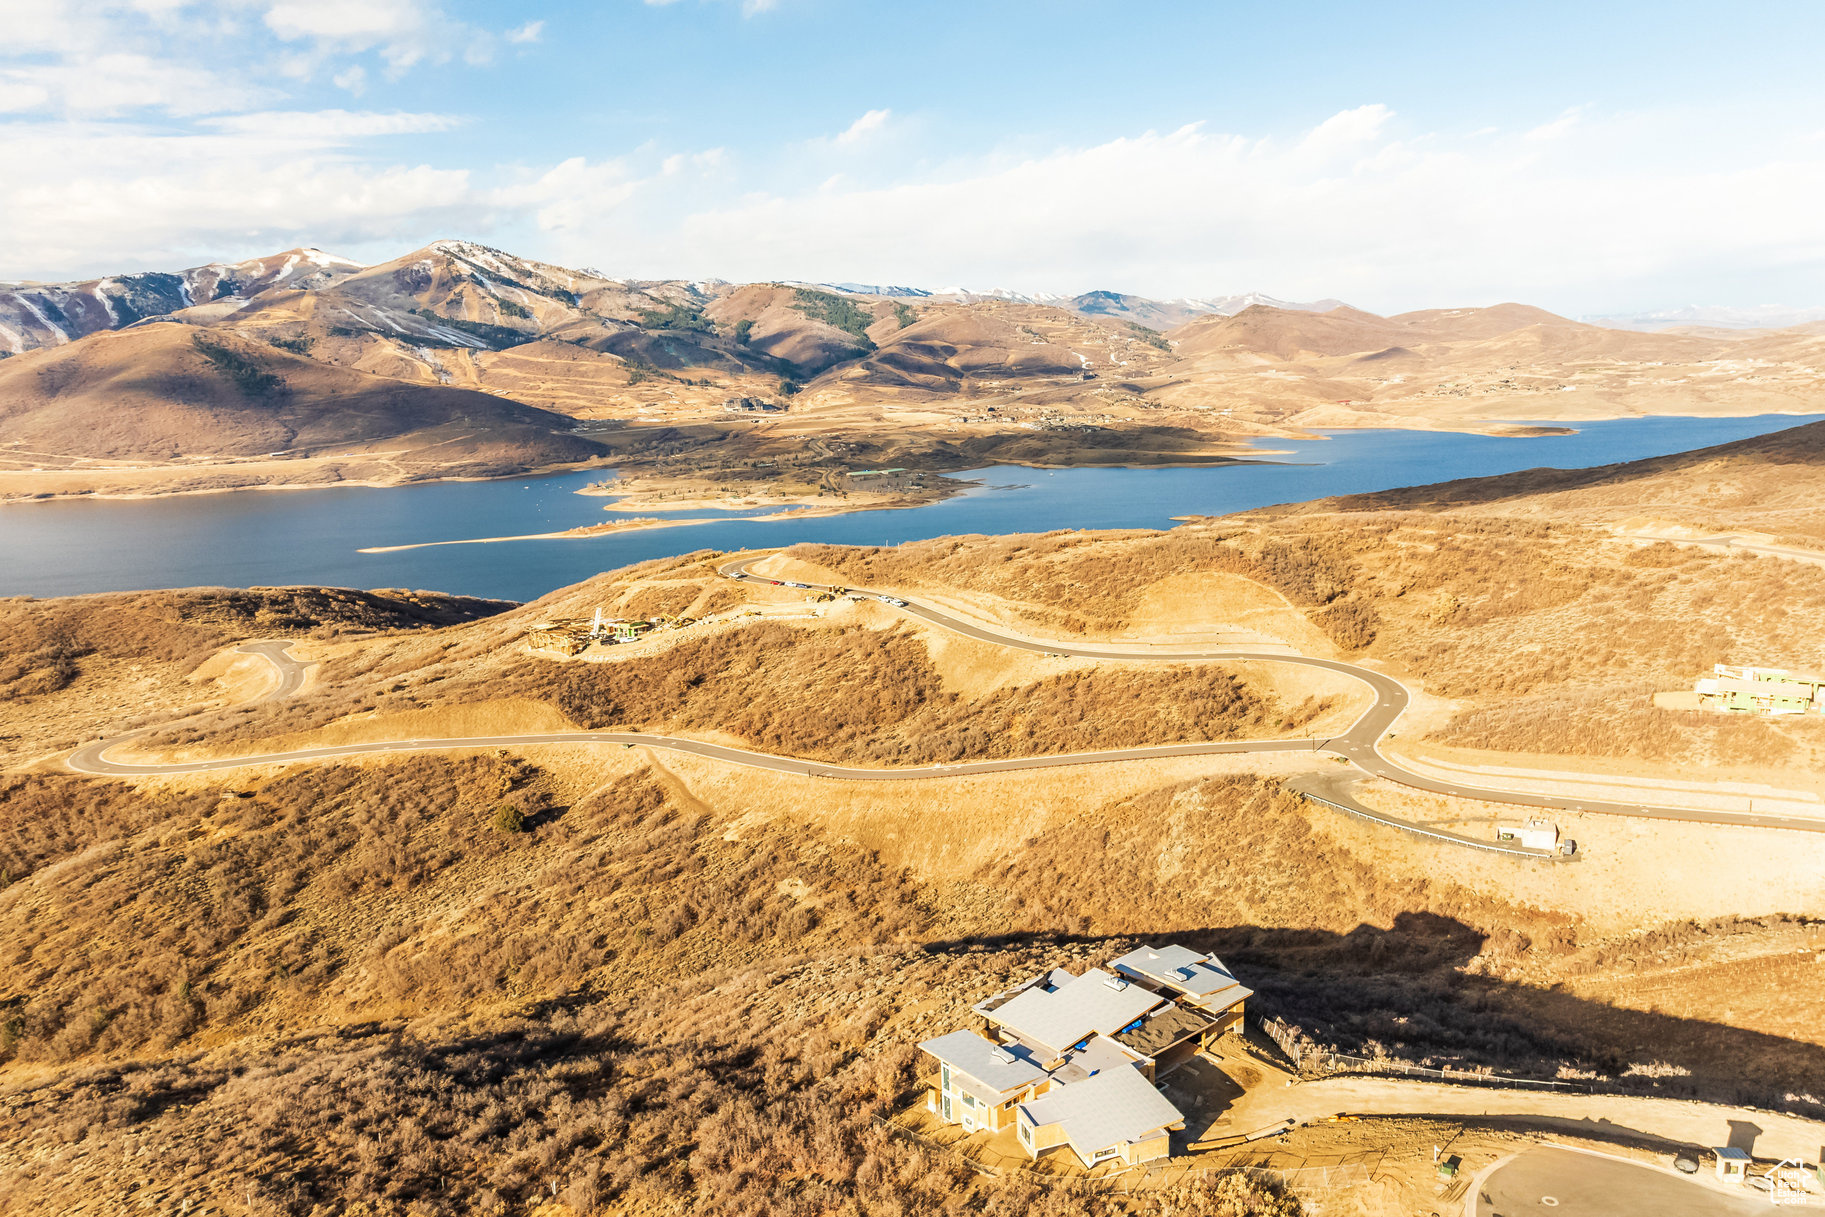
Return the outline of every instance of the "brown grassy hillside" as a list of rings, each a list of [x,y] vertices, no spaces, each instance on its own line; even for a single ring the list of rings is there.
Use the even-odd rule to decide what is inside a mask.
[[[1042,967],[1103,962],[1142,941],[1177,940],[1218,951],[1260,995],[1254,1004],[1345,1050],[1551,1076],[1573,1070],[1664,1092],[1825,1111],[1825,1055],[1804,982],[1822,942],[1803,916],[1619,926],[1610,893],[1572,865],[1527,872],[1344,820],[1283,792],[1277,779],[1194,761],[907,783],[834,783],[613,746],[396,757],[125,783],[22,768],[0,780],[0,1198],[23,1209],[101,1213],[120,1194],[289,1214],[910,1212],[1285,1212],[1268,1199],[1144,1198],[1130,1206],[968,1173],[957,1161],[892,1139],[872,1123],[915,1083],[914,1042],[964,1024],[969,1004]],[[879,608],[808,605],[791,589],[730,585],[702,554],[618,571],[515,611],[439,625],[489,607],[328,591],[155,598],[85,644],[64,695],[105,694],[97,661],[166,653],[139,704],[156,702],[211,645],[237,634],[333,625],[430,628],[305,639],[319,686],[296,700],[197,719],[184,730],[220,747],[312,728],[385,732],[438,713],[543,704],[592,725],[641,725],[882,764],[1283,729],[1287,696],[1238,671],[1047,660],[917,630]],[[1661,548],[1610,550],[1583,531],[1415,513],[1255,520],[1153,533],[947,540],[883,552],[809,547],[789,557],[890,586],[919,587],[1042,632],[1115,633],[1154,607],[1161,580],[1203,574],[1272,587],[1339,641],[1475,686],[1464,696],[1500,710],[1508,693],[1471,678],[1505,654],[1535,694],[1559,696],[1584,677],[1525,644],[1547,628],[1603,672],[1643,672],[1694,645],[1667,630],[1580,638],[1609,611],[1693,593],[1706,569]],[[519,638],[537,620],[592,611],[738,613],[746,601],[762,613],[642,642],[589,664],[526,655]],[[90,628],[95,601],[14,602],[0,643]],[[1780,645],[1819,628],[1794,610],[1734,619],[1731,638]]]
[[[111,823],[105,849],[68,842],[60,859],[0,892],[8,1064],[0,1068],[0,1188],[12,1203],[80,1210],[78,1199],[136,1184],[202,1203],[246,1196],[281,1214],[366,1202],[380,1212],[529,1210],[555,1193],[568,1211],[767,1212],[908,1203],[1028,1212],[1042,1197],[1016,1181],[972,1180],[955,1163],[890,1140],[869,1123],[913,1082],[911,1042],[962,1025],[968,1003],[1042,966],[1104,961],[1138,941],[1171,937],[1220,950],[1274,1010],[1326,1042],[1417,1057],[1550,1073],[1561,1066],[1610,1071],[1653,1061],[1690,1074],[1657,1084],[1666,1091],[1778,1101],[1757,1079],[1817,1092],[1825,1078],[1825,1049],[1682,1017],[1714,937],[1757,935],[1774,958],[1809,949],[1783,924],[1675,929],[1653,950],[1682,952],[1684,989],[1661,994],[1663,1014],[1620,1011],[1576,995],[1596,957],[1572,918],[1482,899],[1451,884],[1368,864],[1306,806],[1248,779],[1170,784],[1136,797],[1074,805],[1017,850],[947,876],[898,873],[845,839],[771,814],[760,783],[732,801],[696,796],[665,771],[617,751],[613,757],[435,758],[295,771],[233,786],[250,797],[173,796],[149,804],[141,820]],[[530,830],[505,835],[492,825],[503,800],[525,809]],[[1049,797],[1029,779],[982,814]],[[74,1140],[81,1148],[49,1170],[46,1156]]]
[[[1205,571],[1237,571],[1277,588],[1345,649],[1388,661],[1458,709],[1432,736],[1439,742],[1510,752],[1623,758],[1679,764],[1701,779],[1716,765],[1803,784],[1825,756],[1825,734],[1816,720],[1749,720],[1655,707],[1656,691],[1687,689],[1720,661],[1825,670],[1825,568],[1774,559],[1650,545],[1586,527],[1456,512],[1314,511],[1307,513],[1258,513],[1164,533],[951,538],[883,550],[807,546],[794,552],[845,582],[919,590],[963,589],[1034,629],[1109,638],[1125,630],[1156,580]]]
[[[565,419],[491,395],[450,388],[412,385],[333,367],[263,344],[178,324],[156,324],[82,340],[0,363],[0,442],[59,456],[157,459],[259,455],[278,450],[305,455],[331,447],[392,443],[402,464],[435,463],[444,473],[496,470],[586,459],[600,452],[590,441],[568,434]]]
[[[353,716],[438,713],[456,707],[541,705],[577,728],[639,730],[733,741],[765,751],[875,766],[920,764],[1214,739],[1261,738],[1300,733],[1312,722],[1345,708],[1350,694],[1342,689],[1280,693],[1245,674],[1212,667],[1056,663],[1028,665],[988,688],[960,687],[936,648],[943,640],[880,611],[845,604],[840,615],[815,619],[804,604],[797,615],[768,621],[729,615],[749,597],[712,573],[711,563],[687,558],[648,563],[555,596],[511,615],[420,638],[344,644],[325,662],[319,686],[285,702],[229,708],[162,731],[151,742],[156,747],[203,744],[244,749],[250,741],[317,730]],[[532,622],[551,615],[589,615],[596,604],[631,613],[724,614],[725,620],[601,655],[602,662],[563,662],[527,652],[519,638]]]
[[[60,747],[117,730],[148,715],[159,719],[184,706],[205,706],[232,696],[239,676],[261,689],[266,661],[248,658],[237,673],[228,659],[208,662],[225,648],[249,638],[332,637],[348,632],[422,629],[474,620],[511,607],[503,602],[424,592],[305,588],[258,588],[135,592],[41,600],[19,597],[0,600],[0,757]]]
[[[1803,330],[1702,335],[1613,330],[1568,320],[1536,308],[1505,303],[1487,308],[1435,309],[1382,317],[1345,307],[1318,314],[1254,306],[1232,317],[1202,317],[1168,333],[1178,356],[1165,383],[1148,386],[1148,400],[1187,411],[1226,410],[1229,418],[1259,425],[1492,427],[1513,420],[1573,420],[1659,414],[1712,415],[1811,411],[1817,397],[1820,338]]]
[[[140,1180],[197,1204],[253,1195],[272,1213],[369,1202],[377,1212],[525,1210],[556,1195],[570,1213],[594,1212],[600,1203],[719,1214],[988,1204],[989,1211],[1108,1212],[1078,1197],[1064,1208],[1028,1183],[974,1179],[956,1163],[892,1140],[869,1123],[912,1082],[910,1039],[954,1024],[975,993],[1044,961],[1105,954],[1112,942],[1069,937],[967,944],[935,936],[929,891],[836,841],[755,824],[735,830],[727,813],[684,806],[638,770],[588,787],[508,762],[423,760],[363,772],[295,774],[212,810],[172,807],[159,829],[63,867],[55,886],[30,880],[5,892],[0,919],[20,919],[52,892],[69,893],[64,927],[22,937],[7,975],[35,995],[10,1007],[0,1186],[11,1203],[80,1208],[80,1198]],[[487,824],[502,789],[533,802],[558,799],[529,832],[502,838]],[[133,945],[74,951],[74,934],[134,921]],[[52,1172],[37,1165],[73,1132],[84,1149]],[[1268,1204],[1219,1211],[1279,1213]]]

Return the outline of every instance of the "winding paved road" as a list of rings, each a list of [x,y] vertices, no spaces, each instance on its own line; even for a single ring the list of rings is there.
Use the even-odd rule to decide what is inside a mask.
[[[1374,701],[1350,727],[1334,738],[1207,742],[888,769],[851,767],[762,753],[684,738],[633,732],[585,731],[383,741],[165,764],[110,761],[105,753],[152,729],[87,744],[67,758],[67,766],[81,773],[111,776],[148,776],[205,772],[379,753],[527,746],[539,744],[616,744],[657,748],[783,773],[844,780],[897,781],[1138,760],[1241,753],[1323,751],[1349,762],[1361,773],[1435,793],[1542,809],[1825,833],[1825,819],[1667,807],[1558,797],[1440,780],[1406,769],[1382,754],[1379,745],[1408,706],[1412,695],[1402,683],[1386,674],[1344,662],[1277,652],[1234,649],[1132,652],[1067,642],[1028,640],[957,618],[940,610],[867,589],[847,589],[851,593],[886,603],[933,625],[976,640],[1037,653],[1128,662],[1246,662],[1291,664],[1326,670],[1360,682],[1374,693]],[[307,666],[292,659],[284,642],[254,642],[238,649],[269,658],[281,676],[268,698],[292,695],[301,687]],[[1307,784],[1329,804],[1382,822],[1400,824],[1358,803],[1337,781]],[[720,569],[730,579],[771,584],[777,581],[750,574],[749,567],[769,554],[733,559]],[[1451,834],[1434,834],[1466,844],[1484,844]],[[811,590],[832,591],[826,585],[794,584]],[[1545,857],[1544,851],[1507,849],[1512,852]]]

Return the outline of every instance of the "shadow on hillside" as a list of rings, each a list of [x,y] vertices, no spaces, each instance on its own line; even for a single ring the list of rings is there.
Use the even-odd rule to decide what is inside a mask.
[[[1217,954],[1255,994],[1250,1013],[1282,1018],[1328,1049],[1440,1067],[1488,1067],[1507,1075],[1553,1081],[1561,1071],[1597,1072],[1593,1084],[1638,1093],[1757,1106],[1817,1118],[1825,1116],[1825,1047],[1715,1022],[1606,1005],[1568,992],[1517,984],[1465,970],[1487,945],[1485,934],[1454,919],[1407,911],[1385,929],[1364,924],[1346,933],[1239,926],[1170,931],[1143,936],[1148,942],[1177,942]],[[934,954],[1051,946],[1123,951],[1135,938],[1061,933],[1012,933],[928,944]]]

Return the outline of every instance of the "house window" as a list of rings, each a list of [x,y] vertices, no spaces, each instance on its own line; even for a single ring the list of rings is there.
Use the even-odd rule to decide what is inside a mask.
[[[946,1093],[941,1095],[941,1110],[942,1118],[948,1122],[954,1120],[951,1094]]]
[[[1018,1126],[1018,1132],[1021,1142],[1030,1149],[1032,1145],[1033,1140],[1031,1127],[1023,1121]]]
[[[941,1068],[941,1090],[949,1092],[953,1089],[952,1084],[950,1067],[944,1063]]]
[[[963,1092],[961,1095],[963,1106],[967,1109],[973,1109],[976,1104],[976,1100],[968,1092]]]

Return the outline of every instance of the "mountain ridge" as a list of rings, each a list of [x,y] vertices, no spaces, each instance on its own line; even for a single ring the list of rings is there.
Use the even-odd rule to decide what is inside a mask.
[[[1377,315],[1331,299],[1299,304],[1253,294],[1165,302],[1101,289],[1070,298],[997,293],[870,294],[806,283],[619,279],[519,256],[475,241],[441,240],[368,267],[311,248],[141,280],[7,288],[0,299],[0,345],[23,349],[0,362],[0,411],[37,417],[0,442],[0,497],[130,492],[144,474],[164,492],[176,486],[164,451],[244,463],[248,404],[230,401],[213,443],[194,387],[222,369],[204,365],[180,328],[232,347],[255,369],[280,359],[305,399],[353,374],[351,395],[405,413],[374,433],[412,434],[419,411],[457,391],[483,394],[463,408],[525,458],[502,469],[579,461],[578,431],[596,432],[621,468],[688,478],[708,497],[753,495],[764,481],[781,503],[849,497],[851,466],[955,470],[997,460],[1050,464],[1194,463],[1249,455],[1244,439],[1352,427],[1425,427],[1513,434],[1518,424],[1661,413],[1728,415],[1816,411],[1825,333],[1818,323],[1778,332],[1615,331],[1518,303]],[[62,380],[71,363],[50,354],[86,345],[109,368],[130,348],[143,360],[136,372]],[[100,473],[94,440],[125,435],[147,470]],[[317,467],[288,458],[265,472],[287,484],[349,474],[324,456]],[[378,463],[359,474],[385,483],[447,473]],[[45,422],[59,410],[96,422],[95,435]],[[151,329],[165,336],[139,347],[103,340]],[[117,393],[126,410],[100,410],[96,385]],[[532,422],[486,400],[544,412]]]

